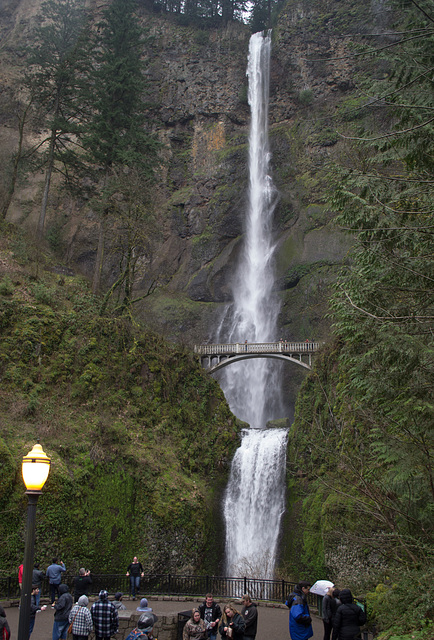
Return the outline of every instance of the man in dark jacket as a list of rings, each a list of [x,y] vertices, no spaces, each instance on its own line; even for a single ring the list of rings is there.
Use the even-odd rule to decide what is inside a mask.
[[[342,589],[339,594],[339,599],[342,603],[337,609],[333,624],[333,631],[332,640],[353,640],[360,635],[360,626],[366,623],[366,615],[362,608],[353,602],[353,597],[350,589]]]
[[[92,580],[90,575],[90,571],[88,571],[84,568],[80,568],[79,575],[74,578],[74,602],[77,602],[79,598],[83,595],[88,596],[88,587],[92,584]]]
[[[220,606],[214,602],[212,593],[207,593],[204,601],[199,607],[200,617],[207,623],[209,624],[208,631],[208,637],[212,640],[216,640],[218,630],[218,626],[221,619],[222,614]]]
[[[289,629],[291,640],[307,640],[313,636],[313,629],[311,623],[312,621],[307,600],[307,595],[309,592],[311,584],[306,581],[301,581],[296,586],[293,593],[290,594],[285,604],[290,608],[289,621]]]
[[[241,614],[243,618],[245,623],[244,640],[254,640],[256,636],[257,630],[258,613],[257,612],[257,605],[252,602],[250,596],[246,593],[242,598],[242,607]]]
[[[54,618],[52,640],[67,640],[67,633],[69,625],[69,614],[73,605],[73,599],[66,584],[61,584],[59,587],[59,597],[54,606]]]
[[[43,571],[39,569],[39,564],[35,562],[32,577],[32,585],[38,587],[38,592],[36,595],[36,605],[39,606],[40,602],[40,594],[42,586],[42,582],[45,576],[45,575]]]

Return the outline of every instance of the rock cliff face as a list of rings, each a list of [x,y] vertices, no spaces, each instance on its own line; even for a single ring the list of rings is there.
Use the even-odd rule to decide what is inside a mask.
[[[139,312],[154,327],[172,339],[186,341],[191,344],[213,339],[221,307],[230,300],[231,280],[242,240],[247,181],[246,159],[249,113],[245,72],[249,35],[246,25],[232,24],[221,30],[201,30],[177,24],[168,17],[153,15],[142,9],[141,20],[150,40],[142,54],[146,63],[154,126],[164,146],[160,190],[159,224],[161,231],[137,288],[145,290],[153,280],[159,283],[157,291],[143,302]],[[280,194],[275,227],[278,246],[276,262],[276,285],[281,297],[280,337],[288,339],[325,338],[329,329],[325,317],[329,287],[351,244],[351,239],[333,227],[332,215],[326,205],[327,185],[324,178],[325,165],[343,152],[345,143],[337,134],[334,115],[351,93],[355,64],[348,45],[360,34],[369,32],[376,23],[387,19],[386,2],[357,7],[349,0],[289,0],[281,13],[273,33],[270,114],[273,177]],[[42,0],[8,0],[0,11],[3,25],[1,131],[0,137],[5,162],[16,145],[17,133],[10,106],[19,97],[16,55],[40,7]],[[47,229],[54,228],[61,238],[62,257],[72,267],[91,277],[97,248],[97,218],[85,201],[69,202],[52,190]],[[20,183],[8,216],[9,220],[34,228],[44,176],[37,174]],[[103,270],[106,286],[116,278],[116,265],[109,253]],[[27,131],[27,137],[37,138],[39,131]],[[99,3],[89,2],[97,13]]]

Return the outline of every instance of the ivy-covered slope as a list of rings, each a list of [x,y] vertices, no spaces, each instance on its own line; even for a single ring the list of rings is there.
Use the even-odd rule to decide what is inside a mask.
[[[70,570],[86,565],[96,571],[123,571],[136,553],[149,571],[216,570],[222,550],[219,507],[231,453],[238,443],[237,425],[216,382],[206,375],[190,352],[174,346],[126,319],[98,316],[98,299],[89,294],[87,284],[78,278],[43,270],[39,255],[39,277],[35,277],[36,262],[28,260],[28,250],[13,231],[11,243],[3,238],[0,250],[0,512],[0,569],[13,571],[22,559],[26,501],[19,463],[38,438],[52,461],[51,471],[38,506],[36,554],[42,565],[59,553]],[[22,257],[21,264],[15,261],[14,254]]]

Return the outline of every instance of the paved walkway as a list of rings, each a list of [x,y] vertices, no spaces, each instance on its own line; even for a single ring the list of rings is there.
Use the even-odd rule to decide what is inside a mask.
[[[258,610],[258,627],[257,640],[290,640],[288,628],[288,609],[283,605],[272,606],[259,603]],[[149,603],[156,615],[171,614],[178,613],[198,606],[204,599],[181,601],[176,599],[166,600],[156,600],[148,597]],[[30,640],[50,640],[52,635],[53,617],[53,611],[49,605],[46,610],[37,614],[35,626]],[[11,640],[17,640],[18,622],[18,607],[10,607],[5,609],[7,617],[11,630]],[[314,635],[312,640],[322,640],[323,634],[323,625],[320,619],[314,616],[313,621]],[[124,602],[128,610],[134,611],[140,600],[134,602],[126,600]],[[241,605],[235,605],[240,611]]]

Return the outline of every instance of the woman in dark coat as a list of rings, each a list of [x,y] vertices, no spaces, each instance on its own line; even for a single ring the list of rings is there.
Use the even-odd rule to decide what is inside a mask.
[[[349,589],[342,589],[339,594],[339,599],[342,604],[338,607],[333,624],[333,633],[332,640],[355,640],[360,637],[360,626],[366,623],[366,614],[358,605],[354,603],[352,594]]]
[[[231,639],[234,640],[243,640],[245,628],[245,624],[241,615],[232,604],[227,604],[223,610],[222,621],[220,625],[219,630],[223,640]]]
[[[337,609],[341,603],[338,598],[339,594],[339,588],[331,587],[327,592],[323,599],[322,606],[322,616],[324,628],[324,635],[323,640],[329,640],[333,629],[333,623],[336,613]]]

